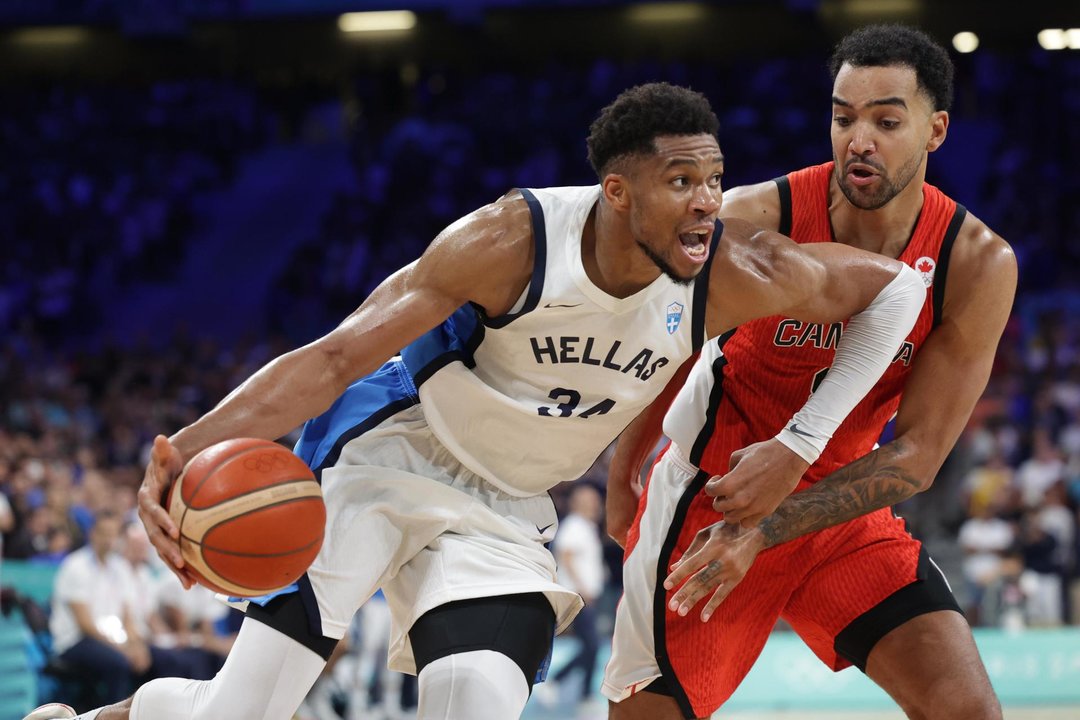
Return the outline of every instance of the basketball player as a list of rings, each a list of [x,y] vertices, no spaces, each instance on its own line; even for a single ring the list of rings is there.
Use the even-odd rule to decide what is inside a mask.
[[[784,430],[760,455],[755,472],[783,472],[794,484],[841,421],[884,371],[917,316],[924,292],[919,275],[895,260],[834,244],[803,247],[740,220],[719,223],[723,161],[715,136],[718,122],[703,95],[681,88],[655,83],[626,91],[594,123],[587,146],[601,185],[517,191],[449,226],[417,261],[392,275],[341,325],[326,336],[267,365],[203,417],[168,440],[158,437],[140,496],[140,513],[161,556],[190,584],[176,541],[176,528],[158,501],[187,458],[213,443],[237,436],[277,438],[309,418],[296,449],[320,477],[328,511],[325,541],[319,556],[293,592],[249,604],[240,634],[219,676],[207,683],[172,679],[145,685],[129,701],[85,718],[286,720],[297,708],[358,607],[382,586],[393,620],[389,665],[419,675],[419,718],[517,718],[557,632],[567,627],[582,603],[578,595],[556,584],[554,559],[545,547],[555,534],[556,516],[547,489],[580,476],[705,340],[753,318],[782,313],[810,322],[850,321],[833,374],[794,419],[809,438]]]
[[[637,512],[632,482],[659,435],[663,398],[622,434],[611,468],[608,508],[613,536],[625,542],[624,586],[604,688],[616,720],[709,717],[733,693],[758,656],[778,618],[788,621],[820,659],[836,671],[854,664],[889,693],[911,718],[980,720],[1002,716],[969,629],[941,573],[888,507],[929,486],[984,388],[1014,294],[1017,272],[1011,248],[974,216],[925,181],[927,156],[943,143],[948,126],[953,68],[945,50],[919,31],[898,26],[870,26],[841,41],[832,59],[833,162],[797,171],[772,182],[736,189],[725,196],[724,216],[743,218],[789,234],[805,247],[849,245],[899,259],[919,271],[927,287],[920,318],[879,383],[844,422],[821,457],[793,488],[782,476],[751,479],[725,473],[753,456],[756,441],[770,438],[831,372],[835,344],[845,331],[841,325],[808,323],[782,315],[746,324],[723,343],[709,342],[662,424],[672,442],[654,468]],[[895,440],[871,452],[893,413],[897,414]]]

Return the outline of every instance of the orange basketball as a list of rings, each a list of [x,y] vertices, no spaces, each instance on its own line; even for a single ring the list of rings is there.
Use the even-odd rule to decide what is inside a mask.
[[[259,439],[243,438],[220,442],[194,456],[170,490],[166,506],[180,533],[180,548],[187,567],[209,588],[229,595],[247,597],[263,595],[289,585],[302,575],[317,555],[322,544],[325,522],[325,509],[320,488],[310,468],[291,451],[275,442]]]

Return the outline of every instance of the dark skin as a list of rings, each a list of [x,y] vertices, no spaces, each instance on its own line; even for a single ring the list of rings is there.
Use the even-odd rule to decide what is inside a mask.
[[[472,301],[493,317],[509,312],[531,279],[534,254],[531,218],[525,201],[513,193],[460,219],[441,233],[418,260],[389,277],[338,328],[310,344],[275,359],[230,394],[212,411],[170,438],[157,437],[139,494],[139,514],[157,551],[187,587],[194,582],[179,551],[177,527],[160,502],[188,459],[208,446],[232,437],[277,438],[327,409],[352,382],[378,368],[401,348],[444,320],[459,307]],[[653,152],[620,159],[601,179],[601,196],[582,234],[582,261],[592,283],[614,297],[627,297],[649,286],[663,272],[685,281],[695,277],[706,262],[708,240],[721,208],[723,161],[715,138],[710,135],[656,137]],[[706,332],[713,336],[754,318],[780,313],[814,322],[836,322],[866,307],[901,269],[896,261],[840,246],[803,248],[774,232],[763,231],[742,220],[731,220],[716,250],[711,280],[725,291],[709,293],[706,311]],[[739,472],[751,478],[781,469],[793,484],[805,469],[804,461],[778,442],[759,449],[758,464],[748,461]],[[99,720],[127,719],[130,700],[102,711]]]
[[[731,501],[731,474],[712,478],[705,489],[726,519],[700,531],[664,582],[665,589],[677,588],[668,609],[685,616],[707,597],[699,612],[703,623],[742,580],[762,550],[896,504],[928,488],[964,427],[989,378],[996,348],[1010,311],[1016,287],[1017,267],[1011,247],[977,218],[968,213],[953,248],[941,324],[932,331],[915,358],[897,415],[894,440],[844,467],[807,490],[782,499],[774,511],[760,518],[742,513]],[[929,96],[918,87],[914,70],[904,66],[854,68],[845,64],[834,83],[832,145],[838,171],[830,185],[829,212],[836,242],[896,258],[903,250],[921,211],[927,154],[939,148],[947,133],[948,114],[933,109]],[[919,616],[888,633],[870,652],[866,673],[887,691],[911,718],[1000,718],[999,708],[965,620],[955,613],[944,611]],[[774,182],[729,191],[723,214],[753,221],[765,227],[779,227],[780,199]],[[613,706],[611,717],[621,720],[682,717],[671,698],[649,697],[636,706],[641,693]],[[633,445],[612,471],[634,472],[638,443],[660,435],[657,429],[636,428]],[[772,498],[783,483],[774,478],[759,490]],[[745,450],[731,456],[734,471],[746,458]],[[620,517],[612,537],[626,538]],[[885,185],[896,191],[883,203]]]

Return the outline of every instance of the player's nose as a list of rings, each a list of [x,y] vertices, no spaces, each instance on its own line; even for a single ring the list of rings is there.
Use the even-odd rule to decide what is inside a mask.
[[[691,199],[690,208],[694,211],[703,214],[712,214],[719,210],[721,203],[721,194],[719,190],[709,187],[707,184],[697,185]]]
[[[872,131],[864,125],[857,125],[852,133],[849,145],[849,149],[853,154],[861,157],[873,153],[876,149],[875,139]]]

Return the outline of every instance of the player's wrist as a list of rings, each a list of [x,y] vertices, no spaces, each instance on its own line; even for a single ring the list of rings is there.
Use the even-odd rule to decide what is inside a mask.
[[[794,420],[773,436],[777,441],[811,466],[820,457],[826,446],[829,438],[818,437],[817,431],[807,427],[806,423],[800,423]]]

